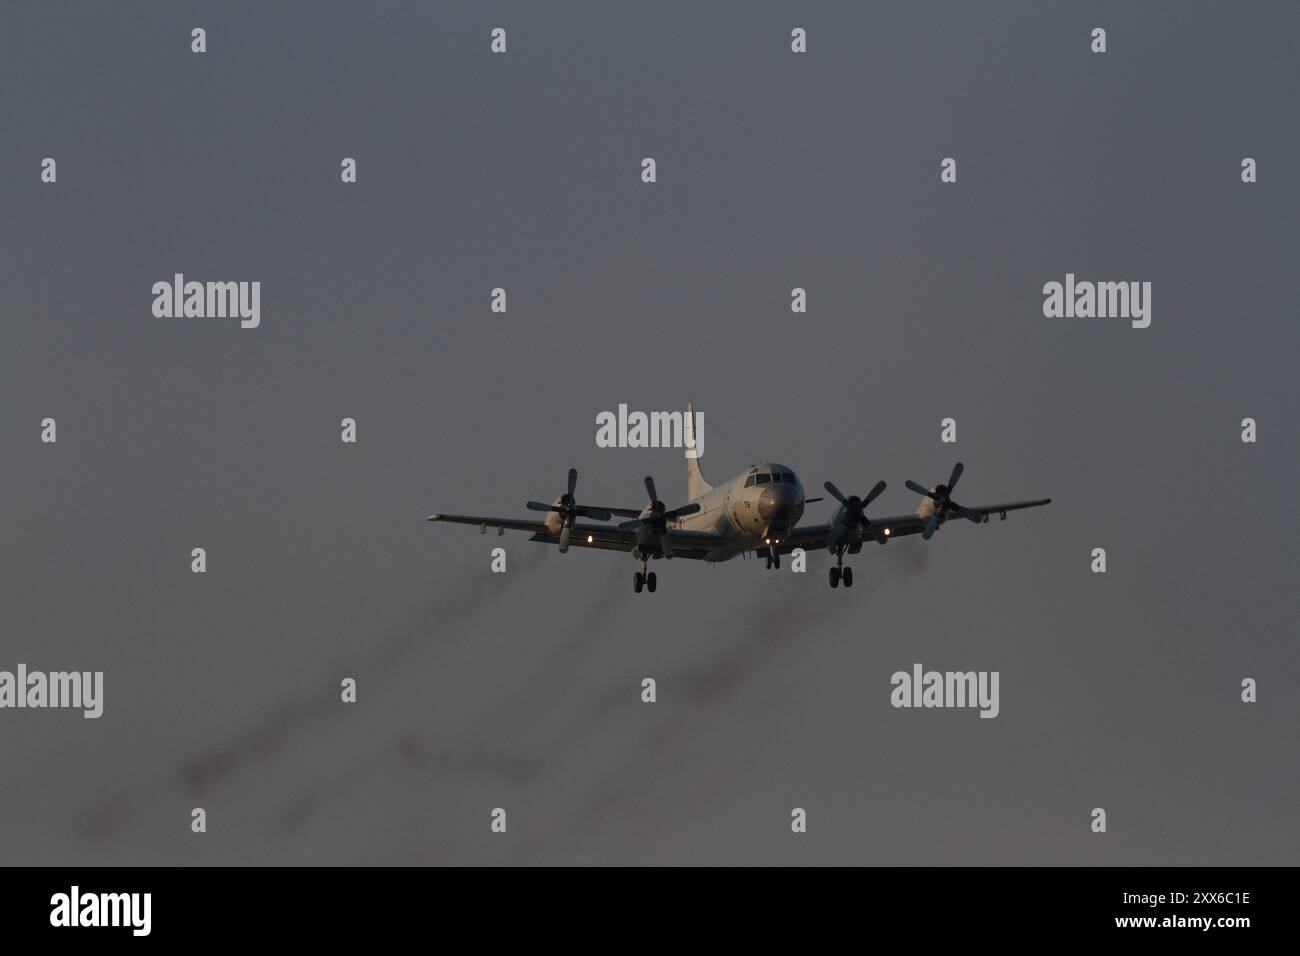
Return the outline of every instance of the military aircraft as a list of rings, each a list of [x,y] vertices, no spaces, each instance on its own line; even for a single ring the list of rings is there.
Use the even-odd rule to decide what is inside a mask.
[[[774,463],[756,464],[724,484],[712,486],[703,478],[698,458],[687,457],[688,503],[670,510],[658,495],[653,477],[644,478],[649,503],[638,510],[580,504],[576,498],[577,470],[569,469],[567,490],[551,503],[527,501],[527,509],[547,514],[539,520],[434,513],[426,520],[478,525],[482,534],[490,527],[531,532],[530,540],[557,545],[562,554],[572,546],[627,552],[641,563],[633,582],[635,592],[657,590],[657,575],[647,567],[651,559],[686,558],[718,563],[751,552],[764,559],[766,569],[779,568],[781,556],[797,549],[828,549],[837,561],[829,570],[830,587],[853,586],[853,568],[843,566],[844,554],[857,554],[869,540],[884,545],[895,538],[918,533],[927,541],[953,517],[986,524],[994,513],[1004,520],[1009,512],[1050,504],[1050,498],[968,507],[957,503],[951,496],[965,469],[959,461],[946,482],[928,488],[910,480],[904,484],[922,498],[914,514],[869,519],[865,509],[887,488],[881,480],[864,496],[844,495],[830,480],[823,488],[839,503],[829,523],[799,526],[806,505],[823,499],[805,497],[803,485],[790,467]],[[687,448],[694,447],[694,405],[688,405],[686,420]],[[627,519],[615,524],[608,524],[616,517]]]

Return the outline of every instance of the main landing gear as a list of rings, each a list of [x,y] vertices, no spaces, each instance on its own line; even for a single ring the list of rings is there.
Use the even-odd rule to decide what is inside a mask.
[[[641,563],[642,569],[634,574],[634,592],[640,594],[644,588],[653,594],[657,588],[657,578],[655,572],[647,570],[647,560],[642,559]]]
[[[844,550],[842,548],[837,550],[836,554],[837,560],[837,565],[829,569],[829,578],[831,588],[836,588],[842,580],[845,587],[848,588],[852,586],[853,580],[853,575],[851,567],[843,567],[842,563]]]

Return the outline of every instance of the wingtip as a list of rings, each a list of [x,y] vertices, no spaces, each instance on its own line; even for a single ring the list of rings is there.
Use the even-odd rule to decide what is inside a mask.
[[[426,521],[438,521],[441,517],[440,513],[434,513],[427,517]]]

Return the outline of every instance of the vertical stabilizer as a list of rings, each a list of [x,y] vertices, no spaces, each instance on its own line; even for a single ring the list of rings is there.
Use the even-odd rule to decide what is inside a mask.
[[[697,441],[696,430],[696,417],[692,401],[688,401],[688,407],[685,424],[685,433],[687,449],[688,491],[688,500],[693,501],[701,497],[711,490],[712,486],[705,480],[700,469],[699,458],[690,456],[692,448],[702,457],[703,449],[702,433]]]

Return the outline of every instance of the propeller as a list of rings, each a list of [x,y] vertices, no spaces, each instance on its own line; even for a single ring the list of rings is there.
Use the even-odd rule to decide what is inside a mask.
[[[930,490],[911,480],[906,481],[906,485],[910,490],[929,498],[934,502],[934,510],[922,533],[922,537],[928,540],[949,513],[957,514],[979,524],[982,519],[980,515],[963,507],[952,500],[951,493],[964,471],[964,465],[958,462],[954,467],[947,484],[936,485],[934,489]]]
[[[665,504],[659,497],[652,477],[646,476],[644,480],[650,503],[646,512],[638,516],[643,529],[658,537],[665,557],[671,557],[672,553],[671,545],[667,532],[667,521],[698,512],[701,506],[696,502],[671,510],[667,510]]]
[[[880,480],[863,499],[856,495],[844,496],[832,482],[826,481],[823,488],[844,506],[840,521],[830,534],[827,543],[829,549],[834,550],[840,537],[857,525],[865,529],[871,524],[865,513],[865,508],[885,490],[887,482]]]
[[[587,517],[601,521],[609,521],[614,514],[610,509],[580,505],[576,502],[575,493],[578,474],[576,468],[570,468],[568,474],[567,490],[556,504],[547,504],[535,501],[527,501],[526,506],[529,510],[558,513],[561,518],[561,528],[559,536],[559,551],[563,553],[567,552],[575,519],[579,517]]]

